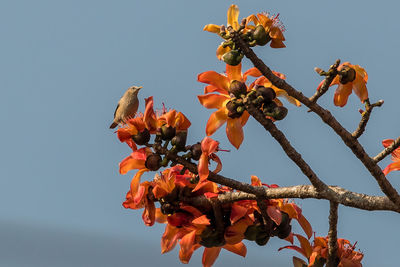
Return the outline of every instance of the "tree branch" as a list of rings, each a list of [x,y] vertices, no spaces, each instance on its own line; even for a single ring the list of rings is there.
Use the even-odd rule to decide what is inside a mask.
[[[398,138],[394,140],[393,144],[383,150],[383,151],[373,158],[373,161],[376,163],[380,161],[390,154],[396,149],[399,147],[400,147],[400,137],[398,137]]]
[[[295,150],[285,136],[275,125],[271,120],[266,118],[262,112],[247,101],[245,101],[246,109],[249,113],[251,115],[272,135],[281,146],[290,159],[300,168],[304,175],[306,175],[315,188],[319,191],[324,191],[329,192],[329,188],[321,181],[313,171],[309,165],[303,160],[301,155]]]
[[[275,86],[286,91],[291,96],[297,99],[315,113],[340,136],[343,141],[364,165],[375,179],[384,194],[400,208],[400,196],[396,190],[386,178],[381,169],[369,155],[365,151],[361,145],[330,113],[330,112],[324,109],[316,103],[311,101],[300,92],[295,89],[284,80],[274,75],[270,69],[264,64],[241,38],[237,32],[230,32],[233,36],[233,40],[242,51],[246,57],[250,59],[256,68]]]
[[[338,211],[338,203],[331,201],[330,202],[330,208],[329,221],[328,242],[328,257],[326,266],[329,267],[336,267],[337,265],[336,261],[337,255],[337,233]]]
[[[340,63],[340,61],[338,58],[335,63],[332,65],[331,65],[329,70],[327,71],[329,72],[319,72],[320,75],[325,75],[326,77],[321,87],[317,90],[313,96],[308,99],[312,102],[316,102],[322,95],[326,93],[333,80],[336,76],[338,73],[337,69]]]
[[[362,117],[358,127],[352,134],[353,137],[355,138],[359,138],[364,132],[367,124],[369,120],[371,114],[374,107],[378,107],[383,105],[384,101],[382,100],[379,101],[371,105],[369,102],[368,98],[366,101],[366,110],[362,113]]]

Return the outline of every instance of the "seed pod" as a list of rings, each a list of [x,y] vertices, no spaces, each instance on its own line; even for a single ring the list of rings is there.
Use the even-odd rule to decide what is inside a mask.
[[[271,87],[257,86],[256,91],[257,92],[257,96],[262,96],[264,100],[264,103],[269,103],[273,101],[274,98],[275,100],[276,94],[276,93]]]
[[[179,149],[183,149],[185,147],[186,143],[187,135],[187,131],[181,131],[183,132],[179,132],[172,138],[171,143],[172,145],[177,147]]]
[[[268,33],[267,33],[262,25],[257,25],[253,33],[252,34],[253,39],[256,40],[257,45],[263,46],[268,43],[271,39]]]
[[[235,97],[240,98],[240,95],[245,94],[246,94],[247,90],[246,84],[242,82],[235,80],[231,82],[229,88],[229,92],[233,94]]]
[[[339,82],[342,84],[346,84],[346,83],[354,81],[356,77],[356,72],[353,68],[346,66],[339,72]]]
[[[137,134],[132,136],[133,141],[138,145],[143,145],[150,141],[150,133],[148,129],[146,127],[143,131]]]
[[[276,104],[277,103],[273,101],[269,103],[264,103],[263,110],[264,115],[269,116],[271,116],[266,114],[268,113],[273,113],[274,109],[279,106]]]
[[[171,140],[176,134],[176,129],[174,127],[170,126],[163,125],[161,128],[161,138],[164,140]]]
[[[152,171],[157,171],[161,166],[161,156],[157,154],[152,154],[148,156],[145,162],[145,167],[151,170]]]
[[[199,143],[195,143],[197,144],[192,145],[190,149],[192,155],[192,159],[195,160],[199,160],[202,153],[201,146],[201,144]]]
[[[241,63],[241,61],[244,55],[240,52],[237,50],[232,50],[226,53],[222,56],[223,61],[229,65],[234,66],[235,66]]]

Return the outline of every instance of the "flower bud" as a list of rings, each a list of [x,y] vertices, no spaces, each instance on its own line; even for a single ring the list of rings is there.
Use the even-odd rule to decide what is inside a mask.
[[[198,143],[193,145],[190,147],[190,150],[192,155],[192,159],[195,160],[199,160],[202,153],[201,146],[201,145],[202,144]]]
[[[253,33],[252,34],[253,39],[256,40],[257,45],[263,46],[268,43],[271,39],[269,35],[267,33],[262,25],[257,25]]]
[[[175,208],[169,203],[165,203],[161,205],[161,212],[166,215],[173,214],[175,210]]]
[[[356,71],[354,69],[347,66],[345,66],[339,73],[339,82],[342,84],[346,84],[346,83],[354,81],[356,77]]]
[[[248,226],[244,234],[245,238],[251,241],[255,241],[258,233],[259,231],[257,226],[255,225],[252,225]]]
[[[291,232],[292,226],[289,224],[285,226],[286,227],[280,228],[278,226],[278,236],[280,239],[284,239],[289,236],[289,235]]]
[[[274,114],[273,118],[277,120],[281,120],[285,118],[287,116],[288,110],[287,108],[282,106],[279,106],[274,109]]]
[[[151,170],[152,171],[157,171],[161,166],[161,156],[157,154],[149,154],[151,155],[147,156],[145,163],[145,167]]]
[[[234,66],[235,66],[241,63],[241,61],[244,55],[240,52],[237,50],[232,50],[226,53],[222,56],[223,61],[229,65]]]
[[[235,80],[231,82],[229,88],[229,92],[233,94],[235,97],[240,98],[240,95],[248,93],[247,92],[247,88],[245,84],[245,83]]]
[[[266,103],[272,102],[272,101],[276,96],[276,92],[271,87],[257,86],[256,90],[257,94],[257,96],[262,96],[264,100],[265,104]]]
[[[207,248],[223,246],[226,242],[224,239],[224,234],[213,229],[212,227],[208,226],[202,232],[200,238],[201,236],[201,239],[200,244]]]
[[[233,118],[239,118],[242,114],[243,112],[241,113],[237,111],[238,105],[238,104],[233,101],[229,101],[226,105],[226,107],[228,110],[228,117]]]
[[[174,127],[170,126],[163,125],[161,128],[161,138],[164,140],[170,140],[174,137],[176,133],[176,129]]]
[[[143,145],[150,141],[150,133],[148,129],[146,127],[143,131],[137,134],[132,136],[132,140],[138,145]]]
[[[183,149],[185,147],[186,143],[187,135],[187,131],[181,131],[183,132],[179,132],[172,138],[171,143],[172,145],[177,147],[179,149]]]

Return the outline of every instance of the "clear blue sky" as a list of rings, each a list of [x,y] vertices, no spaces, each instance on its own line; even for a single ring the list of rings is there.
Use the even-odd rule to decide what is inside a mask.
[[[196,81],[197,73],[209,70],[224,71],[224,65],[215,58],[215,50],[220,41],[216,35],[201,31],[207,23],[226,24],[226,11],[231,3],[239,4],[242,17],[261,11],[278,13],[287,30],[285,34],[287,49],[256,48],[256,52],[273,69],[286,74],[289,82],[307,95],[312,95],[321,78],[312,70],[316,66],[326,69],[338,58],[363,66],[369,74],[368,88],[371,101],[385,100],[384,107],[375,110],[365,135],[359,138],[369,154],[374,155],[382,150],[381,139],[398,137],[400,133],[398,121],[400,92],[398,87],[399,37],[398,2],[337,1],[333,2],[315,1],[161,1],[15,1],[3,0],[0,4],[0,88],[0,116],[2,128],[0,135],[0,266],[142,266],[179,265],[178,248],[164,256],[160,254],[160,239],[165,226],[145,227],[141,220],[141,211],[125,210],[121,205],[133,174],[118,175],[118,162],[129,153],[128,146],[120,144],[109,127],[117,100],[132,84],[145,86],[140,93],[141,99],[153,95],[156,107],[161,107],[161,102],[186,114],[192,122],[189,141],[195,142],[203,138],[206,121],[211,113],[199,104],[196,97],[204,86]],[[341,140],[312,113],[307,113],[307,109],[287,105],[290,111],[286,120],[277,123],[319,176],[327,183],[370,194],[380,194],[377,184]],[[214,137],[221,141],[221,146],[233,151],[222,155],[223,175],[249,182],[250,175],[257,175],[265,182],[285,186],[309,183],[296,166],[289,161],[281,149],[251,118],[245,128],[245,140],[239,152],[228,143],[223,128]],[[358,242],[358,246],[365,254],[364,266],[394,266],[398,263],[399,215],[387,212],[370,212],[340,207],[339,236]],[[272,239],[266,247],[260,247],[248,242],[248,255],[245,260],[233,254],[223,253],[214,266],[291,266],[292,251],[276,252],[286,241]],[[333,89],[320,101],[350,130],[356,129],[360,116],[357,110],[363,106],[355,95],[350,96],[348,105],[341,109],[333,106]],[[297,201],[319,236],[327,233],[328,202],[319,200]],[[400,173],[393,172],[388,177],[399,190]],[[201,255],[198,251],[188,266],[200,266]],[[244,70],[252,66],[245,60]],[[388,158],[381,166],[390,163]]]

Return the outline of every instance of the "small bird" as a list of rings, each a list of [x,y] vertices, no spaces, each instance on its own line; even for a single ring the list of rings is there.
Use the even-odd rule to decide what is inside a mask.
[[[113,122],[110,126],[110,129],[114,129],[118,124],[123,123],[124,123],[126,119],[133,118],[138,110],[139,102],[137,95],[142,86],[133,86],[127,89],[127,90],[121,98],[118,103],[118,104],[114,113],[114,118]]]

